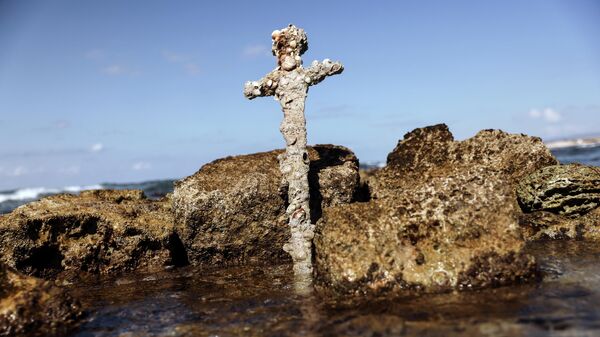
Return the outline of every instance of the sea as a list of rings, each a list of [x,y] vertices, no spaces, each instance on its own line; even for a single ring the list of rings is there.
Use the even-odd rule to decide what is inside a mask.
[[[109,189],[123,190],[124,189],[136,189],[143,190],[146,196],[150,199],[158,199],[173,191],[175,179],[166,179],[164,180],[155,180],[136,183],[103,183],[94,185],[76,186],[69,186],[62,188],[48,188],[44,187],[24,188],[4,191],[0,191],[0,214],[8,213],[19,206],[37,200],[44,197],[62,193],[66,193],[77,194],[82,191],[86,190]]]
[[[151,199],[158,199],[173,191],[175,179],[167,179],[163,180],[155,180],[136,183],[103,183],[94,185],[82,186],[69,186],[62,188],[50,188],[44,187],[24,188],[4,191],[0,191],[0,214],[8,213],[22,205],[39,199],[48,196],[61,193],[69,193],[76,194],[84,190],[103,189],[138,189],[143,190],[146,196]],[[578,163],[595,166],[600,166],[600,144],[578,144],[580,145],[567,146],[552,148],[551,151],[562,164],[573,163]],[[385,166],[383,162],[370,162],[360,166],[366,169]]]

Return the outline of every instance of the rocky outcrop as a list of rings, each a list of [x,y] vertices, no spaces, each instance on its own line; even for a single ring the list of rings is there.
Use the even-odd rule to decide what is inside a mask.
[[[80,305],[65,291],[52,285],[48,282],[32,277],[23,275],[0,263],[0,336],[56,336],[67,332],[77,321],[82,316]]]
[[[515,186],[521,178],[541,168],[559,163],[542,142],[540,138],[527,136],[522,134],[509,134],[499,130],[482,130],[473,137],[462,141],[455,141],[447,126],[443,124],[417,129],[405,135],[404,139],[400,141],[396,147],[388,156],[386,167],[376,172],[369,180],[369,184],[372,197],[377,198],[391,196],[404,188],[409,187],[417,180],[424,181],[433,176],[441,176],[454,174],[463,170],[478,168],[490,174],[500,175],[507,184]]]
[[[558,165],[545,167],[522,180],[517,189],[518,202],[525,213],[544,211],[574,217],[584,214],[600,206],[600,168],[576,164]]]
[[[518,225],[519,209],[515,199],[514,186],[521,177],[556,161],[539,139],[520,135],[512,135],[496,130],[483,130],[474,137],[457,143],[444,124],[409,132],[388,157],[388,165],[371,176],[369,181],[371,194],[374,199],[366,203],[358,203],[326,209],[318,225],[315,239],[317,286],[339,293],[381,293],[411,290],[430,292],[496,286],[529,280],[537,277],[535,259],[522,251],[524,244]]]
[[[279,168],[278,156],[284,151],[278,150],[269,152],[223,158],[205,165],[197,173],[180,181],[176,185],[173,196],[173,206],[177,232],[185,245],[190,263],[198,265],[209,264],[235,264],[245,262],[263,262],[289,261],[289,257],[282,249],[290,234],[285,213],[287,202],[287,188],[282,185],[282,178]],[[358,161],[351,151],[343,147],[328,145],[316,145],[308,150],[310,163],[309,180],[311,195],[311,217],[314,221],[320,217],[322,210],[328,207],[349,203],[356,198],[359,185]]]
[[[432,292],[443,291],[455,288],[479,288],[525,281],[536,276],[534,259],[522,252],[524,243],[520,236],[514,202],[510,197],[510,190],[503,181],[495,177],[486,176],[482,170],[461,175],[432,178],[427,184],[421,184],[392,197],[327,209],[317,227],[317,234],[315,240],[318,283],[339,293],[374,293],[413,290]]]
[[[86,273],[99,274],[106,274],[143,268],[148,269],[186,263],[185,253],[181,244],[174,232],[169,201],[147,201],[142,192],[135,190],[114,191],[110,190],[84,191],[79,196],[65,194],[53,196],[19,207],[11,213],[0,218],[0,260],[10,266],[24,273],[48,279],[59,275],[68,279]]]

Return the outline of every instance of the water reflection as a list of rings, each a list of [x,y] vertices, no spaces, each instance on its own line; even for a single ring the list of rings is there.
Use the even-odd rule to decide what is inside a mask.
[[[533,244],[528,248],[540,260],[545,279],[540,283],[477,291],[398,298],[380,298],[367,301],[334,301],[311,293],[303,295],[295,293],[292,266],[237,267],[220,270],[205,270],[186,268],[156,274],[98,281],[91,285],[75,287],[74,292],[81,298],[91,314],[73,336],[363,336],[600,336],[600,276],[599,269],[600,247],[592,243],[578,242],[549,242]]]

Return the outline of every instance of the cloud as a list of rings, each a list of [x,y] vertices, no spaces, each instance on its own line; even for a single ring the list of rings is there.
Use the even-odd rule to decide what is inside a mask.
[[[528,113],[529,117],[533,119],[540,119],[548,123],[556,123],[562,120],[562,116],[560,112],[554,109],[550,108],[546,108],[544,109],[531,109]]]
[[[16,177],[23,176],[21,175],[27,174],[28,170],[23,166],[17,166],[13,171],[8,174],[15,177]]]
[[[105,57],[106,56],[104,51],[101,49],[91,49],[84,54],[84,57],[90,60],[99,61],[99,60],[103,60]]]
[[[57,120],[54,124],[54,126],[58,129],[65,129],[70,127],[71,125],[69,121],[63,120]]]
[[[125,71],[124,67],[123,67],[119,65],[111,65],[106,67],[105,66],[102,70],[105,74],[112,75],[120,75],[124,73]]]
[[[116,64],[112,64],[101,69],[101,71],[105,74],[112,76],[127,75],[132,75],[136,74],[136,72],[122,65]]]
[[[200,72],[200,67],[195,63],[187,63],[184,65],[184,69],[185,69],[187,74],[192,75],[198,75]]]
[[[129,75],[138,75],[140,72],[132,67],[126,66],[119,62],[114,62],[114,56],[110,55],[103,50],[99,49],[93,49],[88,51],[84,55],[84,57],[98,65],[101,65],[100,71],[105,74],[110,76]]]
[[[172,63],[179,63],[186,62],[192,59],[192,56],[188,54],[185,54],[173,52],[168,50],[163,50],[162,53],[163,57],[168,61]]]
[[[135,171],[147,170],[152,168],[152,167],[151,163],[139,161],[141,162],[137,162],[132,165],[131,169]]]
[[[38,174],[46,172],[46,170],[44,167],[36,166],[32,168],[27,167],[23,165],[18,165],[13,168],[9,169],[0,167],[0,176],[4,176],[11,177],[15,178],[33,174]]]
[[[522,121],[527,122],[523,127],[529,129],[528,132],[534,133],[539,135],[546,140],[587,137],[597,137],[600,133],[600,105],[589,104],[587,105],[568,105],[557,107],[549,107],[533,109],[528,110],[526,113],[520,112],[519,117]]]
[[[250,45],[245,47],[242,51],[242,56],[246,57],[247,58],[253,58],[263,56],[269,56],[270,50],[271,49],[262,44],[256,44],[254,45]]]
[[[193,76],[197,75],[201,73],[201,68],[195,60],[195,57],[189,54],[179,53],[167,50],[163,50],[162,54],[165,60],[166,60],[170,63],[176,64],[182,67],[187,74]]]
[[[17,166],[12,169],[6,169],[2,167],[0,167],[0,175],[11,177],[19,177],[27,174],[30,171],[25,167],[21,165]]]
[[[101,143],[94,143],[90,148],[90,152],[95,153],[101,152],[104,148],[104,145]]]

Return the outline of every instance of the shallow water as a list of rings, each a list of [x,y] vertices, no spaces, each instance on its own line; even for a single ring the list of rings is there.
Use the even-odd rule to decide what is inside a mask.
[[[90,285],[73,287],[73,291],[82,301],[90,315],[71,336],[367,336],[600,336],[600,244],[574,242],[549,242],[532,244],[528,249],[538,257],[544,277],[543,282],[495,289],[406,298],[372,300],[367,302],[342,305],[315,295],[302,296],[294,294],[291,266],[239,267],[208,271],[189,267],[152,274],[145,274],[97,281]]]

